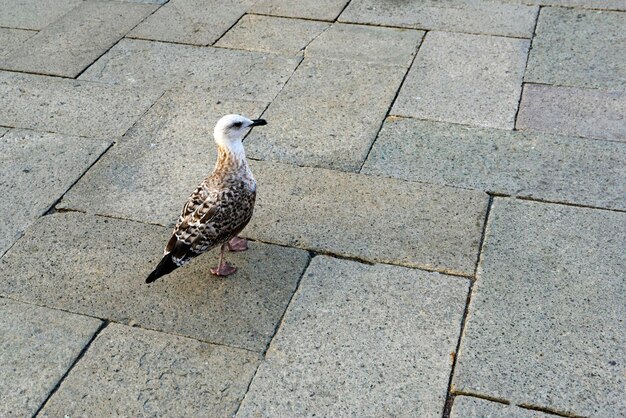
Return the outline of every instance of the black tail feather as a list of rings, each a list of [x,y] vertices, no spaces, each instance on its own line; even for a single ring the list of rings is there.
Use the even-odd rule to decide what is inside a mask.
[[[146,279],[146,283],[151,283],[153,282],[162,276],[166,275],[170,273],[174,270],[180,267],[173,262],[172,257],[170,253],[169,253],[163,257],[154,270]]]

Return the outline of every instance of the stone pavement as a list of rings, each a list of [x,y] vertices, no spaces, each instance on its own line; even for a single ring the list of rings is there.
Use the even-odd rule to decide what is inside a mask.
[[[321,416],[474,417],[626,416],[626,0],[233,0],[1,0],[0,5],[0,335],[0,416],[101,416],[270,417]],[[215,251],[149,286],[143,281],[157,261],[184,200],[215,162],[212,128],[217,119],[228,112],[267,118],[269,125],[254,131],[245,142],[259,186],[256,212],[244,235],[252,241],[248,252],[229,255],[240,270],[224,280],[207,273],[216,260]]]

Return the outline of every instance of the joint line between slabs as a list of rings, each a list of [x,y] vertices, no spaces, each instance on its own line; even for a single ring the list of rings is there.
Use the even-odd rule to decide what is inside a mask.
[[[91,338],[83,348],[67,370],[59,380],[55,386],[50,392],[46,398],[37,410],[32,417],[37,417],[42,410],[51,398],[58,390],[69,374],[80,360],[81,360],[91,346],[93,342],[97,337],[108,325],[110,321],[103,321],[99,328],[95,332]]]
[[[407,68],[402,79],[388,108],[382,120],[374,138],[369,147],[365,155],[357,173],[360,174],[363,168],[365,163],[369,157],[375,143],[378,138],[383,127],[385,122],[390,115],[392,109],[405,83],[409,73],[414,63],[418,56],[420,50],[425,41],[429,31],[424,31],[424,33],[420,40],[420,41],[415,50],[415,54]]]
[[[537,12],[530,41],[523,73],[522,80],[516,112],[515,112],[513,124],[514,130],[517,128],[517,121],[521,106],[522,98],[524,91],[525,79],[527,71],[531,53],[533,48],[533,44],[535,40],[538,22],[543,6],[540,5],[537,10]]]
[[[214,41],[208,45],[206,46],[214,46],[218,42],[228,33],[240,22],[243,17],[247,15],[247,13],[243,12],[235,22],[229,27]]]

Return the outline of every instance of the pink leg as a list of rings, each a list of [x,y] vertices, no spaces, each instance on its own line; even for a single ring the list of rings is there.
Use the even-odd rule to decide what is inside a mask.
[[[248,248],[247,240],[242,238],[237,237],[233,237],[228,243],[228,249],[233,252],[246,251]]]
[[[211,273],[217,276],[227,276],[236,272],[237,268],[231,265],[224,260],[224,252],[228,245],[229,244],[223,244],[221,248],[220,254],[219,261],[217,268],[210,268]]]

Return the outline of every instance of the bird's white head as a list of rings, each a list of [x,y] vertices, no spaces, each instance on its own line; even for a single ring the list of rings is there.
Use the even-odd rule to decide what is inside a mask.
[[[252,120],[240,115],[231,114],[222,117],[217,123],[214,129],[214,138],[216,143],[220,146],[234,150],[242,146],[242,142],[245,135],[251,127],[265,125],[268,123],[263,119]]]

